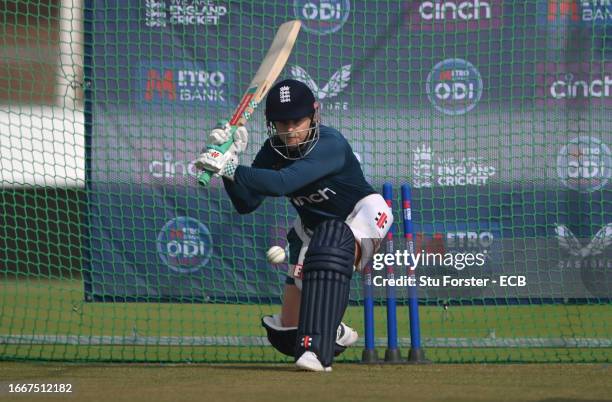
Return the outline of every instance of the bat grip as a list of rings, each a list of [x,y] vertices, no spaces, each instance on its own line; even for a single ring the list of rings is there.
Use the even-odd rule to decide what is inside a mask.
[[[209,145],[205,148],[208,150],[215,150],[223,154],[230,148],[234,141],[233,136],[237,128],[236,126],[231,126],[231,132],[232,136],[229,140],[224,143],[220,145]],[[199,184],[205,187],[209,185],[211,180],[214,173],[206,170],[203,170],[197,177]]]

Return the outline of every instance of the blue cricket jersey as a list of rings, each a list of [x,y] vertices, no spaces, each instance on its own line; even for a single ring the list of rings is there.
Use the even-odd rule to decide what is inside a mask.
[[[237,211],[242,214],[254,211],[262,202],[266,196],[285,196],[289,198],[305,226],[312,230],[322,221],[333,218],[345,220],[359,200],[375,192],[371,185],[366,181],[359,163],[346,139],[335,129],[321,125],[319,140],[309,154],[298,160],[287,160],[277,153],[272,147],[268,138],[256,156],[251,167],[241,165],[236,170],[233,182],[224,178],[224,186]]]

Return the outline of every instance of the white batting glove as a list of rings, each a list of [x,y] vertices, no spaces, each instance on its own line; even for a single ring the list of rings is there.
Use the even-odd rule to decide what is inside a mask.
[[[231,127],[227,121],[222,121],[219,125],[210,132],[208,136],[208,144],[217,145],[222,145],[232,138],[231,133]],[[230,149],[237,155],[241,153],[246,149],[248,142],[248,130],[243,126],[239,126],[233,136],[234,143]]]
[[[236,168],[238,165],[238,160],[236,154],[230,151],[223,154],[221,152],[210,149],[200,154],[195,163],[196,168],[210,172],[227,178],[233,181]]]
[[[240,155],[247,148],[248,142],[248,133],[247,129],[243,126],[239,126],[234,134],[234,142],[232,146],[231,146],[229,150],[234,152],[236,155]]]

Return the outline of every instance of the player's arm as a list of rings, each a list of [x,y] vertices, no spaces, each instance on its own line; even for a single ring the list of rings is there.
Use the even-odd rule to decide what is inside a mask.
[[[289,166],[279,170],[264,169],[253,167],[240,166],[235,170],[234,180],[248,189],[252,192],[268,196],[284,196],[290,194],[307,185],[321,178],[340,170],[345,162],[345,154],[346,150],[334,141],[321,141],[305,159],[297,160]]]
[[[256,210],[266,197],[264,196],[253,193],[243,186],[238,185],[234,182],[227,178],[223,178],[224,187],[234,207],[239,214],[247,214]]]
[[[239,214],[247,214],[256,210],[265,198],[265,196],[256,192],[251,191],[249,188],[227,177],[223,177],[223,181],[225,189],[231,200],[235,208]],[[265,154],[263,148],[257,155],[252,163],[252,167],[260,167],[265,166]]]

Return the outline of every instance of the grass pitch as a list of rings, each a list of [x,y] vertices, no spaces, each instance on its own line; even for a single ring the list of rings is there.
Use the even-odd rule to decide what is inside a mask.
[[[247,340],[266,337],[260,325],[260,316],[278,311],[280,306],[260,305],[126,303],[84,303],[82,283],[77,280],[50,280],[20,278],[0,281],[0,360],[56,360],[78,362],[236,363],[287,362],[286,358],[268,346],[245,344]],[[612,304],[582,305],[558,305],[497,306],[452,306],[447,310],[437,306],[420,306],[421,330],[428,359],[440,363],[483,363],[529,362],[608,363],[612,361],[610,326],[612,319]],[[232,345],[165,345],[158,339],[172,337],[180,342],[184,339],[207,337],[221,340],[230,336],[237,342]],[[537,346],[541,342],[579,339],[597,343],[603,339],[604,346],[588,347]],[[345,316],[345,322],[363,332],[363,308],[351,305]],[[376,310],[376,337],[383,340],[386,336],[385,309],[379,306]],[[504,340],[530,340],[530,346],[492,347],[481,341]],[[408,337],[408,313],[405,306],[398,309],[399,337]],[[47,343],[2,343],[8,337],[44,336]],[[340,360],[346,362],[358,362],[362,347],[353,347],[343,354]],[[466,344],[462,347],[433,346],[433,340],[462,339]],[[94,344],[99,337],[113,337],[114,345]],[[134,336],[151,341],[145,344],[133,342]]]
[[[427,306],[420,309],[424,344],[433,339],[463,338],[468,344],[463,347],[426,347],[426,357],[437,364],[418,366],[367,366],[346,363],[360,360],[361,347],[348,348],[330,374],[298,372],[288,360],[268,346],[246,345],[165,345],[154,341],[165,338],[184,339],[191,337],[232,337],[239,340],[264,337],[264,332],[259,323],[259,316],[278,311],[278,306],[254,305],[128,303],[83,303],[82,284],[78,281],[22,279],[0,281],[0,361],[0,401],[74,400],[79,401],[253,401],[393,401],[397,400],[466,402],[483,401],[612,401],[612,347],[470,347],[470,341],[504,339],[545,340],[550,339],[580,339],[609,341],[612,305],[451,306],[448,310]],[[9,385],[18,383],[53,384],[72,384],[72,394],[9,394]],[[362,307],[349,307],[345,320],[359,330],[363,328]],[[376,338],[386,337],[385,308],[376,308]],[[408,335],[408,311],[403,307],[398,310],[398,324],[401,338]],[[14,342],[28,336],[43,336],[52,342]],[[95,345],[91,340],[111,336],[119,344]],[[564,364],[515,364],[511,362],[568,362]],[[150,344],[134,344],[135,337],[155,340]],[[574,364],[577,362],[597,362],[601,364]],[[198,364],[202,362],[216,362],[225,364]],[[458,361],[465,364],[440,364]]]
[[[366,366],[351,364],[336,364],[332,373],[311,373],[295,371],[290,364],[163,365],[139,364],[97,364],[17,363],[1,362],[0,367],[0,401],[35,401],[58,400],[93,401],[130,401],[144,400],[148,402],[167,401],[249,401],[253,402],[322,401],[437,401],[460,402],[497,401],[610,401],[612,397],[612,368],[608,365],[575,364],[499,365],[481,364],[410,366]],[[72,384],[72,394],[10,394],[8,386],[16,383],[37,383]]]

